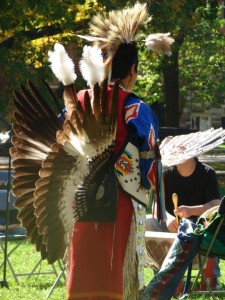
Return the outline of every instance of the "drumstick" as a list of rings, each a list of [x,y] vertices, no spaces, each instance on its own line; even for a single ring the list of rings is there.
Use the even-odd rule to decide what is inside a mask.
[[[178,197],[176,193],[173,193],[172,195],[172,199],[174,206],[175,211],[178,207]],[[178,225],[179,223],[178,214],[177,216],[176,214],[176,221]]]

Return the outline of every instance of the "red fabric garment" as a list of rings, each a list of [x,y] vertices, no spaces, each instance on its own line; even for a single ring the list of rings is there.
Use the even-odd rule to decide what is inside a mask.
[[[133,207],[129,196],[123,190],[119,188],[118,193],[118,199],[117,218],[116,222],[76,222],[71,248],[70,273],[68,284],[68,289],[67,300],[85,300],[102,300],[123,299],[123,264],[128,240],[130,232],[131,221],[133,214]],[[119,105],[118,110],[117,134],[116,141],[116,152],[121,148],[128,134],[124,123],[123,110],[123,104],[128,92],[120,91]],[[108,93],[111,94],[111,88],[109,88]]]
[[[130,199],[124,192],[120,190],[118,200],[117,220],[116,223],[109,222],[107,223],[77,223],[74,233],[71,256],[70,275],[68,285],[68,293],[67,300],[80,299],[93,300],[91,299],[100,300],[123,299],[123,263],[127,242],[129,236],[131,220],[133,213],[133,208]]]

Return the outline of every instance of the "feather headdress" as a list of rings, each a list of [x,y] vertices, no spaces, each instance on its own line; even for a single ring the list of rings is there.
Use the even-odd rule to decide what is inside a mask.
[[[90,23],[90,32],[91,36],[95,37],[95,43],[98,47],[102,49],[108,61],[110,61],[113,57],[118,48],[121,43],[130,43],[134,41],[138,30],[140,26],[146,24],[150,19],[147,12],[146,4],[137,3],[132,7],[121,10],[117,10],[109,12],[108,16],[105,14],[99,14],[93,17]]]
[[[93,17],[93,19],[91,20],[89,28],[90,36],[79,35],[77,36],[85,39],[90,42],[94,43],[97,47],[101,49],[104,58],[104,62],[106,67],[106,75],[107,77],[110,68],[110,64],[119,46],[123,43],[141,42],[145,42],[148,50],[151,50],[161,54],[170,55],[171,53],[170,47],[174,41],[174,39],[170,37],[170,33],[162,34],[164,33],[150,34],[146,39],[138,40],[137,34],[140,27],[148,23],[151,19],[147,11],[147,4],[143,4],[138,2],[132,7],[119,10],[110,11],[108,14],[104,13],[100,13]]]
[[[212,128],[204,131],[200,131],[188,134],[181,135],[175,136],[168,136],[161,142],[160,147],[160,151],[162,159],[162,164],[168,167],[182,163],[193,157],[195,157],[209,151],[210,150],[221,144],[225,141],[225,129],[221,128],[216,129]]]

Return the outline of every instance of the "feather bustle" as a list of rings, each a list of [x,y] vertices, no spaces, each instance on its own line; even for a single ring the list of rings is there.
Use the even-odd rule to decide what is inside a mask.
[[[62,108],[59,102],[59,101],[56,96],[53,92],[48,83],[44,80],[43,81],[49,92],[51,96],[54,101],[54,103],[55,103],[58,110],[58,114],[61,115],[63,116],[61,117],[64,117],[64,113]]]
[[[15,168],[16,172],[16,178],[22,177],[24,176],[28,176],[33,174],[37,174],[39,170],[40,167],[38,166],[39,167],[34,166],[31,166],[27,165],[29,166],[24,166]]]
[[[118,101],[119,85],[119,81],[116,81],[112,92],[111,103],[110,111],[111,125],[111,131],[113,134],[113,135],[115,139],[116,129],[117,116],[118,110]]]
[[[78,101],[77,96],[76,90],[75,89],[74,84],[70,84],[72,85],[65,86],[64,92],[63,95],[64,100],[66,109],[68,114],[69,117],[74,109],[75,110],[76,110],[76,106]]]
[[[29,128],[29,130],[32,123],[32,116],[33,118],[37,117],[33,114],[32,108],[31,110],[30,107],[25,99],[16,91],[14,91],[14,96],[13,103],[16,108],[18,112],[16,112],[17,114],[17,116],[21,116],[26,123],[26,127],[27,125]],[[17,119],[20,119],[20,117],[17,117]],[[20,122],[17,123],[20,124]]]
[[[26,165],[28,168],[34,166],[35,168],[39,168],[37,167],[41,166],[41,162],[37,160],[27,159],[17,159],[12,161],[12,167],[14,168],[18,168],[23,167],[21,168],[26,168]],[[16,174],[13,174],[13,176],[16,176]]]
[[[68,137],[63,131],[58,131],[56,135],[56,139],[59,144],[64,145],[66,141],[68,141],[69,138]]]
[[[37,123],[40,118],[41,115],[42,117],[42,122],[39,122],[39,126],[43,129],[48,129],[46,132],[54,136],[55,129],[56,130],[57,130],[61,128],[61,122],[57,117],[48,104],[44,100],[33,84],[29,81],[28,80],[28,85],[30,89],[30,91],[27,89],[22,85],[20,85],[21,92],[23,93],[24,99],[26,99],[29,112],[28,112],[31,117],[32,115],[32,120],[36,120]],[[23,101],[23,105],[24,107],[24,103]],[[24,114],[22,115],[26,115],[28,114]]]
[[[45,100],[40,94],[36,88],[32,83],[28,82],[28,89],[21,85],[20,88],[22,95],[16,92],[14,101],[19,110],[15,114],[17,124],[13,124],[13,128],[15,135],[12,140],[14,147],[9,150],[13,158],[12,166],[15,170],[13,182],[13,192],[18,197],[15,202],[15,206],[21,209],[18,216],[27,231],[27,235],[31,238],[31,243],[35,243],[37,251],[40,251],[43,259],[50,257],[50,255],[46,250],[46,245],[43,244],[44,236],[38,234],[37,225],[37,218],[35,215],[35,206],[37,199],[35,199],[34,194],[36,188],[35,184],[40,175],[38,174],[42,164],[46,159],[48,154],[52,151],[56,150],[56,131],[62,129],[62,123],[51,109]],[[54,95],[50,93],[52,97]]]
[[[30,128],[26,122],[26,120],[22,115],[15,111],[13,115],[14,115],[14,118],[17,124],[18,124],[22,127],[28,130],[30,130]]]
[[[31,191],[30,192],[23,195],[18,198],[14,204],[15,207],[20,209],[21,208],[25,207],[32,204],[34,200],[33,194],[33,190]]]
[[[31,238],[31,243],[34,244],[38,238],[38,233],[36,225],[36,219],[34,216],[33,220],[32,218],[29,224],[30,225],[26,227],[26,235]]]
[[[92,142],[96,139],[96,135],[97,137],[99,132],[99,127],[94,116],[91,105],[91,100],[87,91],[84,95],[84,109],[85,113],[83,119],[83,127],[91,143]]]
[[[26,150],[32,152],[41,154],[50,150],[46,145],[40,144],[35,144],[17,137],[18,136],[13,136],[11,139],[11,141],[14,147],[18,148],[16,149]]]
[[[19,197],[18,206],[23,206],[20,213],[20,217],[27,230],[32,242],[36,245],[36,249],[41,252],[42,257],[52,263],[63,255],[68,244],[68,239],[73,229],[73,223],[77,218],[77,212],[73,212],[75,191],[81,185],[80,191],[87,191],[86,181],[82,186],[82,179],[84,174],[95,173],[105,162],[109,161],[114,152],[114,139],[116,124],[115,118],[116,110],[113,105],[108,107],[107,80],[101,87],[95,86],[95,96],[91,99],[91,92],[85,92],[84,109],[80,102],[74,99],[74,94],[69,100],[69,112],[62,128],[53,126],[49,136],[44,132],[35,129],[38,123],[38,119],[35,112],[37,110],[44,116],[45,122],[40,121],[43,126],[47,121],[48,112],[43,104],[35,104],[33,114],[29,121],[22,115],[22,124],[14,126],[16,137],[14,141],[15,146],[11,150],[14,160],[15,175],[14,190]],[[81,202],[77,207],[80,215],[85,214],[88,208],[84,195],[80,193]],[[40,96],[32,86],[32,95],[23,89],[24,94],[29,98],[33,97],[37,100]],[[116,103],[117,85],[112,96],[112,101]],[[98,169],[92,161],[93,157],[98,157]],[[90,184],[91,190],[95,190],[95,185]]]
[[[51,127],[49,128],[55,128],[53,129],[58,130],[61,128],[62,124],[62,123],[55,113],[51,107],[45,100],[33,83],[29,80],[28,79],[27,83],[30,89],[37,101],[34,102],[36,103],[40,103],[40,105],[43,109],[45,113],[46,117],[48,117],[51,122]],[[60,114],[61,111],[62,113],[62,108],[61,108],[59,103],[53,92],[50,88],[48,84],[44,81],[45,86],[47,87],[50,94],[52,98],[56,104]]]
[[[20,220],[24,220],[24,219],[28,217],[26,216],[30,216],[34,217],[33,210],[33,205],[32,203],[28,203],[30,204],[25,207],[24,208],[24,209],[19,211],[18,215],[18,219]]]
[[[46,154],[42,152],[36,152],[32,151],[24,150],[17,148],[14,147],[10,149],[10,154],[13,158],[17,159],[21,159],[25,158],[30,159],[44,160],[46,158]]]
[[[33,132],[23,127],[18,124],[13,124],[13,130],[16,136],[17,136],[21,139],[29,142],[34,144],[40,144],[44,147],[45,145],[46,149],[46,152],[50,151],[51,143],[47,142],[49,141],[45,139],[41,136],[37,135]]]
[[[94,115],[96,120],[98,120],[98,116],[100,115],[100,91],[101,91],[100,87],[98,83],[96,83],[93,88],[92,104],[93,110]]]

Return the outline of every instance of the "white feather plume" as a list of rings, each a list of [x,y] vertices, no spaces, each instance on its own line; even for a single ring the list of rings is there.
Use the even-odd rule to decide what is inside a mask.
[[[51,68],[53,72],[58,79],[60,81],[65,85],[69,85],[71,84],[76,80],[77,76],[74,70],[75,66],[72,60],[68,55],[65,49],[61,44],[57,43],[54,46],[54,50],[52,51],[48,51],[48,60],[51,64]]]
[[[99,84],[103,81],[104,77],[104,65],[103,58],[101,53],[101,49],[96,46],[84,46],[83,51],[82,58],[79,64],[80,70],[84,79],[86,80],[88,85],[92,87],[98,82]]]
[[[161,33],[158,33],[154,34],[150,34],[145,40],[145,45],[146,45],[148,50],[150,51],[151,50],[157,53],[166,55],[170,56],[171,54],[171,46],[174,41],[174,39],[170,37],[170,33],[165,33],[167,34]]]

